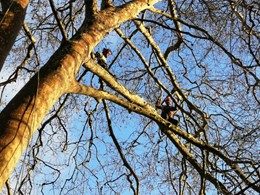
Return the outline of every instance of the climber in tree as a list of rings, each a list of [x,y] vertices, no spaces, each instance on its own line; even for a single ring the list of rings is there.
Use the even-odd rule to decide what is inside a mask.
[[[159,102],[159,100],[156,104],[156,108],[158,108],[162,110],[161,114],[162,118],[166,119],[167,120],[176,126],[179,124],[179,121],[173,118],[177,110],[178,109],[176,105],[174,106],[172,106],[172,99],[169,97],[167,97],[163,102]],[[163,105],[164,101],[166,105]]]
[[[95,56],[97,59],[98,64],[102,66],[103,68],[108,69],[107,64],[107,57],[109,57],[112,53],[110,49],[104,48],[102,52],[103,53],[96,52]]]

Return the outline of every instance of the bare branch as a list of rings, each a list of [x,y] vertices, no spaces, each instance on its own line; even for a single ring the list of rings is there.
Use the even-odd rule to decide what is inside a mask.
[[[62,23],[61,19],[60,19],[57,11],[54,4],[53,0],[49,0],[49,2],[51,6],[52,11],[56,20],[56,22],[57,22],[61,32],[62,36],[65,41],[68,41],[68,39],[66,31]]]
[[[174,9],[175,0],[167,0],[169,1],[169,5],[172,17],[173,20],[176,28],[177,29],[177,33],[176,33],[178,38],[176,43],[173,45],[167,48],[164,54],[164,58],[167,59],[169,54],[170,54],[170,52],[177,50],[181,45],[181,44],[183,41],[183,37],[182,33],[179,33],[182,31],[180,22],[177,21],[177,15],[175,7]]]
[[[106,115],[108,124],[109,130],[110,135],[116,147],[123,162],[123,164],[130,172],[131,173],[127,176],[131,184],[131,188],[133,191],[135,195],[138,195],[139,193],[139,180],[135,172],[131,166],[128,162],[125,156],[119,143],[118,142],[116,137],[113,131],[113,129],[111,119],[109,112],[109,109],[107,104],[105,100],[102,101],[105,108]],[[134,179],[135,177],[136,185],[136,191],[129,177],[131,175],[133,175]]]

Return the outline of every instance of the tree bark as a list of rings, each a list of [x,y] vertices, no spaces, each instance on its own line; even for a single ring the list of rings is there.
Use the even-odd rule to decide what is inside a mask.
[[[49,111],[62,95],[71,91],[70,89],[75,81],[75,77],[81,65],[90,59],[90,53],[94,48],[104,37],[107,33],[117,27],[122,23],[135,17],[141,11],[148,8],[160,0],[150,0],[148,5],[147,0],[136,0],[119,7],[111,7],[97,14],[94,21],[91,26],[83,24],[79,31],[70,41],[63,44],[58,49],[44,66],[20,91],[9,103],[1,113],[0,116],[0,189],[1,189],[15,167],[31,138]]]
[[[3,13],[3,17],[1,18],[0,19],[0,72],[6,59],[10,51],[23,24],[26,13],[26,9],[29,2],[29,0],[15,0],[13,1],[6,1],[2,2]]]

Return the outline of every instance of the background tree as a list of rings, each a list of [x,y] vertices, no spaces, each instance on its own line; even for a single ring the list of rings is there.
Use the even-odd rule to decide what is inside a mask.
[[[259,31],[259,5],[254,1],[181,1],[167,0],[99,1],[95,0],[75,1],[33,1],[29,3],[26,19],[1,73],[0,156],[0,187],[4,186],[2,194],[11,193],[32,194],[40,192],[44,194],[141,194],[145,193],[164,194],[259,194],[259,124]],[[169,95],[178,106],[180,126],[176,127],[160,117],[160,112],[155,109],[155,102]],[[108,71],[97,64],[94,55],[94,51],[101,51],[103,47],[108,47],[113,51]],[[7,10],[1,1],[4,14]],[[12,90],[19,91],[15,96]],[[0,38],[4,37],[1,30]],[[6,46],[5,52],[10,52]]]
[[[0,72],[1,70],[6,58],[10,51],[21,28],[26,14],[26,9],[29,2],[28,0],[2,0],[0,1],[1,5],[0,20],[1,21],[0,26],[0,35],[1,33],[0,40]]]

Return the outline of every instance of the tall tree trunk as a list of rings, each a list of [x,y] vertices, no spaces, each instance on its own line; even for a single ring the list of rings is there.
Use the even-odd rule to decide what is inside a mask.
[[[83,24],[77,35],[70,41],[61,45],[46,64],[21,90],[11,101],[0,114],[0,189],[1,189],[16,165],[25,148],[26,148],[31,138],[41,123],[48,112],[61,96],[65,93],[69,92],[69,90],[81,65],[88,61],[91,52],[97,43],[102,40],[107,33],[115,28],[122,23],[137,16],[138,13],[159,1],[160,0],[150,0],[148,5],[147,0],[135,0],[119,8],[111,7],[99,13],[91,26]]]
[[[0,72],[1,70],[6,58],[8,55],[10,51],[23,24],[26,13],[26,9],[29,2],[29,0],[15,0],[13,1],[5,0],[0,4],[2,4],[3,12],[3,16],[0,20]]]

